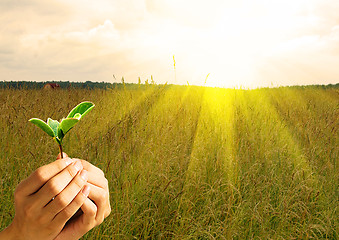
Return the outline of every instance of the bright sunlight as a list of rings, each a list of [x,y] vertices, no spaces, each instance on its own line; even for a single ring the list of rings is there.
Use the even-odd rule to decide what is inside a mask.
[[[24,80],[45,81],[50,79],[76,81],[92,81],[119,82],[123,76],[127,83],[137,83],[140,76],[142,83],[153,76],[155,83],[202,85],[223,87],[248,88],[268,86],[320,84],[337,83],[335,76],[339,76],[339,21],[337,17],[339,2],[335,0],[238,0],[185,1],[173,0],[131,0],[127,1],[117,0],[79,1],[54,0],[47,3],[41,0],[27,0],[27,4],[6,1],[1,3],[3,27],[0,42],[0,71],[4,80]],[[175,72],[173,65],[173,54],[176,60]],[[25,22],[20,18],[25,15]],[[205,85],[205,77],[209,75]]]

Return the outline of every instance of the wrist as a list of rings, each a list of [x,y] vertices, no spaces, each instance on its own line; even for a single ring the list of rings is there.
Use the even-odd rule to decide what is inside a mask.
[[[19,235],[16,234],[19,232],[15,231],[13,224],[11,223],[9,226],[2,231],[0,233],[0,240],[20,240],[20,239]]]

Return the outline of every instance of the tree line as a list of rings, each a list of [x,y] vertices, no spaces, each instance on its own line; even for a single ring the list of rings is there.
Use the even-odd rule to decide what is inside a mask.
[[[50,83],[54,83],[59,85],[61,89],[72,89],[70,88],[79,89],[95,89],[100,88],[98,89],[115,88],[123,88],[123,84],[121,83],[96,82],[89,81],[83,82],[58,81],[34,82],[36,81],[0,81],[0,88],[22,89],[39,89],[43,88],[46,84]]]
[[[146,86],[150,84],[152,85],[156,85],[152,77],[152,82],[148,84],[148,78],[145,83],[146,84],[141,84],[140,77],[138,83],[126,83],[122,77],[122,83],[113,82],[115,83],[101,82],[94,82],[90,81],[82,82],[58,81],[34,82],[36,81],[0,81],[0,88],[21,89],[42,89],[46,84],[50,83],[54,83],[59,84],[60,88],[63,89],[105,89],[110,88],[119,89],[123,89],[127,87],[129,89],[135,89],[141,86],[141,85]],[[339,88],[339,83],[334,84],[322,85],[316,85],[288,86],[288,88],[320,88],[324,89],[331,88]],[[283,86],[279,88],[284,88]]]

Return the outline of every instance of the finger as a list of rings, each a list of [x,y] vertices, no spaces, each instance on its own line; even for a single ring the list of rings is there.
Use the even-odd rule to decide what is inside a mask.
[[[49,216],[50,219],[54,219],[55,215],[64,210],[73,200],[77,195],[83,188],[87,181],[87,172],[86,170],[82,170],[80,174],[76,174],[78,175],[70,182],[66,188],[62,191],[50,202],[44,207],[44,209]]]
[[[49,180],[34,196],[36,203],[42,208],[48,204],[52,198],[57,196],[61,191],[63,191],[66,187],[83,167],[82,168],[81,162],[77,161],[75,161],[75,162],[67,167],[62,171],[58,174]]]
[[[89,193],[90,193],[90,187],[87,185],[86,185],[81,189],[83,190],[79,191],[75,198],[60,212],[56,215],[51,224],[60,225],[64,225],[80,208],[85,202]]]
[[[108,185],[107,181],[102,170],[95,166],[84,160],[79,159],[75,159],[81,161],[84,168],[85,169],[88,171],[88,182],[90,182],[92,184],[102,188],[106,188]]]
[[[53,177],[55,176],[62,171],[74,161],[70,158],[66,158],[58,160],[57,160],[47,165],[41,167],[34,171],[29,177],[24,180],[18,185],[17,190],[18,193],[23,195],[24,196],[28,196],[36,192],[49,180]]]
[[[96,220],[95,220],[97,213],[97,206],[88,198],[87,197],[84,203],[81,207],[82,211],[83,211],[82,220],[82,221],[85,231],[88,231],[95,226]],[[91,190],[92,192],[92,187]]]
[[[108,183],[107,179],[103,176],[94,172],[90,172],[89,170],[88,177],[88,182],[96,186],[107,190],[108,192]]]
[[[61,158],[61,154],[60,152],[57,156],[57,160],[59,159],[63,159]],[[63,158],[67,158],[68,156],[64,151],[63,154]]]
[[[99,168],[95,166],[87,161],[82,159],[77,159],[75,160],[80,160],[82,163],[85,169],[96,173],[100,175],[104,176],[104,175],[103,171]]]
[[[110,207],[109,200],[108,191],[105,190],[89,183],[90,187],[91,187],[91,191],[89,195],[89,198],[96,204],[97,208],[97,212],[96,219],[101,222],[102,222],[105,217],[107,217],[110,211]]]

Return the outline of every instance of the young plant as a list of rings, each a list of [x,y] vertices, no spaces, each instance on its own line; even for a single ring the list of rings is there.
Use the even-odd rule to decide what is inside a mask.
[[[81,118],[87,114],[95,105],[91,102],[81,102],[81,103],[71,110],[67,117],[68,118],[64,118],[59,122],[50,118],[47,119],[47,123],[40,119],[36,118],[30,118],[32,119],[28,120],[40,128],[50,136],[58,143],[61,155],[61,158],[63,158],[62,143],[62,141],[67,132],[69,132]]]

